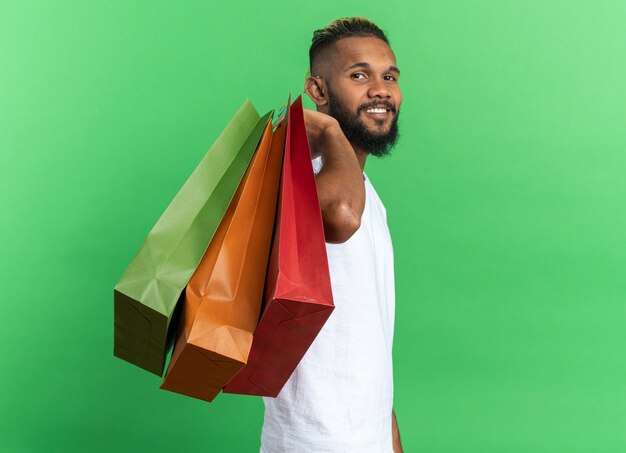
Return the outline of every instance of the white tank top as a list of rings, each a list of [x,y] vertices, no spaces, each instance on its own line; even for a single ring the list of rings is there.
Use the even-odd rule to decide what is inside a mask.
[[[341,244],[326,244],[335,309],[277,398],[264,397],[265,413],[260,453],[392,453],[392,420],[393,386],[392,349],[395,305],[393,251],[386,219],[386,210],[365,173],[366,203],[359,230],[347,241]],[[313,160],[314,171],[318,173],[322,166],[321,157]]]

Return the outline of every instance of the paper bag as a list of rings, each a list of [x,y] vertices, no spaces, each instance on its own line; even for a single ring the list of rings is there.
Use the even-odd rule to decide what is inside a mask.
[[[211,402],[222,388],[246,362],[252,342],[252,336],[258,321],[263,298],[263,291],[277,202],[278,190],[285,136],[285,127],[281,126],[273,134],[271,122],[266,128],[258,149],[242,182],[215,236],[186,289],[183,313],[173,354],[161,388]]]
[[[301,96],[290,107],[288,114],[288,125],[275,235],[266,285],[265,306],[259,323],[254,333],[254,338],[247,364],[225,387],[224,392],[276,397],[318,334],[334,308],[327,259],[323,226],[315,180],[304,122]]]
[[[246,101],[229,123],[162,215],[131,262],[114,290],[114,355],[158,375],[162,375],[168,342],[173,335],[172,318],[181,293],[197,266],[213,236],[244,174],[270,116],[260,117],[250,102]]]

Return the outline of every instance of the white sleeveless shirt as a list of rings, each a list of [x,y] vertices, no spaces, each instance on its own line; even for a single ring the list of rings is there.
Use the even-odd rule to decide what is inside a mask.
[[[386,219],[386,210],[364,172],[366,200],[360,227],[349,240],[341,244],[326,244],[335,309],[277,398],[263,397],[265,413],[261,442],[261,453],[392,453],[392,423],[393,385],[392,350],[395,304],[393,250]],[[312,161],[316,173],[322,168],[322,160],[318,157]]]

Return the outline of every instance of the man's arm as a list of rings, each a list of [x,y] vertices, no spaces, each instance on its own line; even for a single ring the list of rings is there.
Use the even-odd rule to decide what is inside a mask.
[[[401,444],[401,440],[396,417],[395,413],[392,409],[392,429],[393,449],[394,453],[403,453],[403,448]]]
[[[365,191],[362,171],[353,148],[343,133],[337,121],[332,117],[321,112],[305,109],[304,116],[312,158],[321,155],[325,165],[316,176],[316,183],[325,232],[326,242],[333,243],[341,243],[349,239],[359,229],[365,203]]]

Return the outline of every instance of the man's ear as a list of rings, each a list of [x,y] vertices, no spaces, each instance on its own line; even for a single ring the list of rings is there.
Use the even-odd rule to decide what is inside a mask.
[[[327,91],[324,85],[324,82],[321,76],[310,76],[305,81],[305,87],[304,91],[316,105],[318,107],[324,106],[328,104]]]

